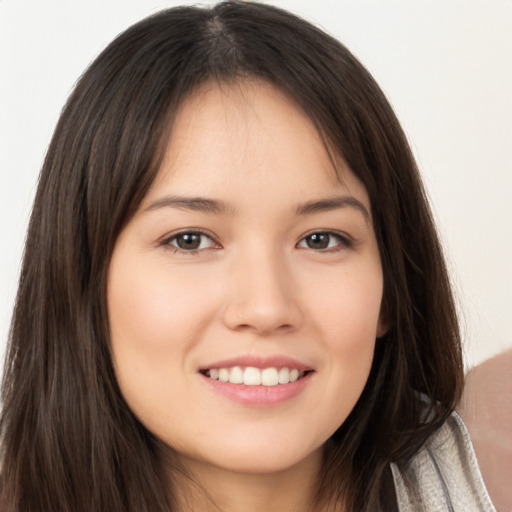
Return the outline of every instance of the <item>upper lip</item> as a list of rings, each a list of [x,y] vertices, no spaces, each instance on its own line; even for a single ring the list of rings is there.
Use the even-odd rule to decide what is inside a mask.
[[[234,357],[213,362],[200,368],[200,370],[216,369],[221,368],[229,368],[237,366],[242,367],[253,367],[263,369],[272,367],[281,368],[288,368],[297,369],[300,371],[304,371],[313,370],[312,366],[293,358],[284,355],[262,356],[246,355],[248,356],[242,356]]]

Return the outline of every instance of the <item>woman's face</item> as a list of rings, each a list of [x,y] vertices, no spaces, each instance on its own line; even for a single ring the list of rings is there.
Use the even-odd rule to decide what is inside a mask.
[[[376,337],[382,333],[380,314],[383,285],[382,270],[365,188],[344,164],[340,163],[341,181],[336,176],[332,162],[313,124],[295,103],[270,84],[248,81],[232,85],[209,84],[200,88],[184,102],[173,124],[172,135],[160,173],[137,212],[118,237],[111,262],[108,285],[108,302],[113,360],[120,388],[130,408],[143,424],[193,467],[250,472],[274,472],[319,459],[323,443],[345,421],[364,388],[370,370]]]

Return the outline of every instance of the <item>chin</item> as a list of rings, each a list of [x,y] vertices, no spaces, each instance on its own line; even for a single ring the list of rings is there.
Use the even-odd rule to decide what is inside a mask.
[[[321,461],[323,448],[322,443],[318,446],[308,446],[299,440],[292,442],[288,440],[276,440],[271,442],[267,439],[260,442],[255,439],[247,441],[240,445],[226,437],[229,444],[221,443],[216,446],[209,444],[208,449],[197,453],[186,454],[178,451],[178,455],[186,465],[194,469],[210,467],[214,470],[218,470],[236,473],[265,474],[284,472],[305,463],[309,465],[316,460]]]

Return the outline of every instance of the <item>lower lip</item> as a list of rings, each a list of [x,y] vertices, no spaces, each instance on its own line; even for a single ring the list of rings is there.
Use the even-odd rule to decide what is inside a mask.
[[[234,384],[212,379],[206,376],[201,375],[209,386],[216,392],[244,405],[257,406],[269,406],[279,404],[291,399],[301,393],[309,383],[314,372],[310,372],[303,377],[293,382],[271,386],[258,385],[256,386],[248,386],[241,384]]]

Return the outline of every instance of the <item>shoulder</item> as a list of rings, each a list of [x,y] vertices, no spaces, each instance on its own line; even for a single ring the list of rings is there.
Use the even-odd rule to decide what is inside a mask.
[[[498,510],[512,511],[512,448],[512,402],[511,398],[512,382],[512,350],[506,350],[472,368],[466,375],[465,389],[458,410],[469,432],[483,478],[492,500]]]
[[[415,456],[406,464],[399,466],[392,464],[391,468],[400,512],[436,512],[442,510],[449,510],[465,512],[496,512],[490,499],[482,479],[467,430],[460,416],[455,411],[441,427],[425,443]]]

